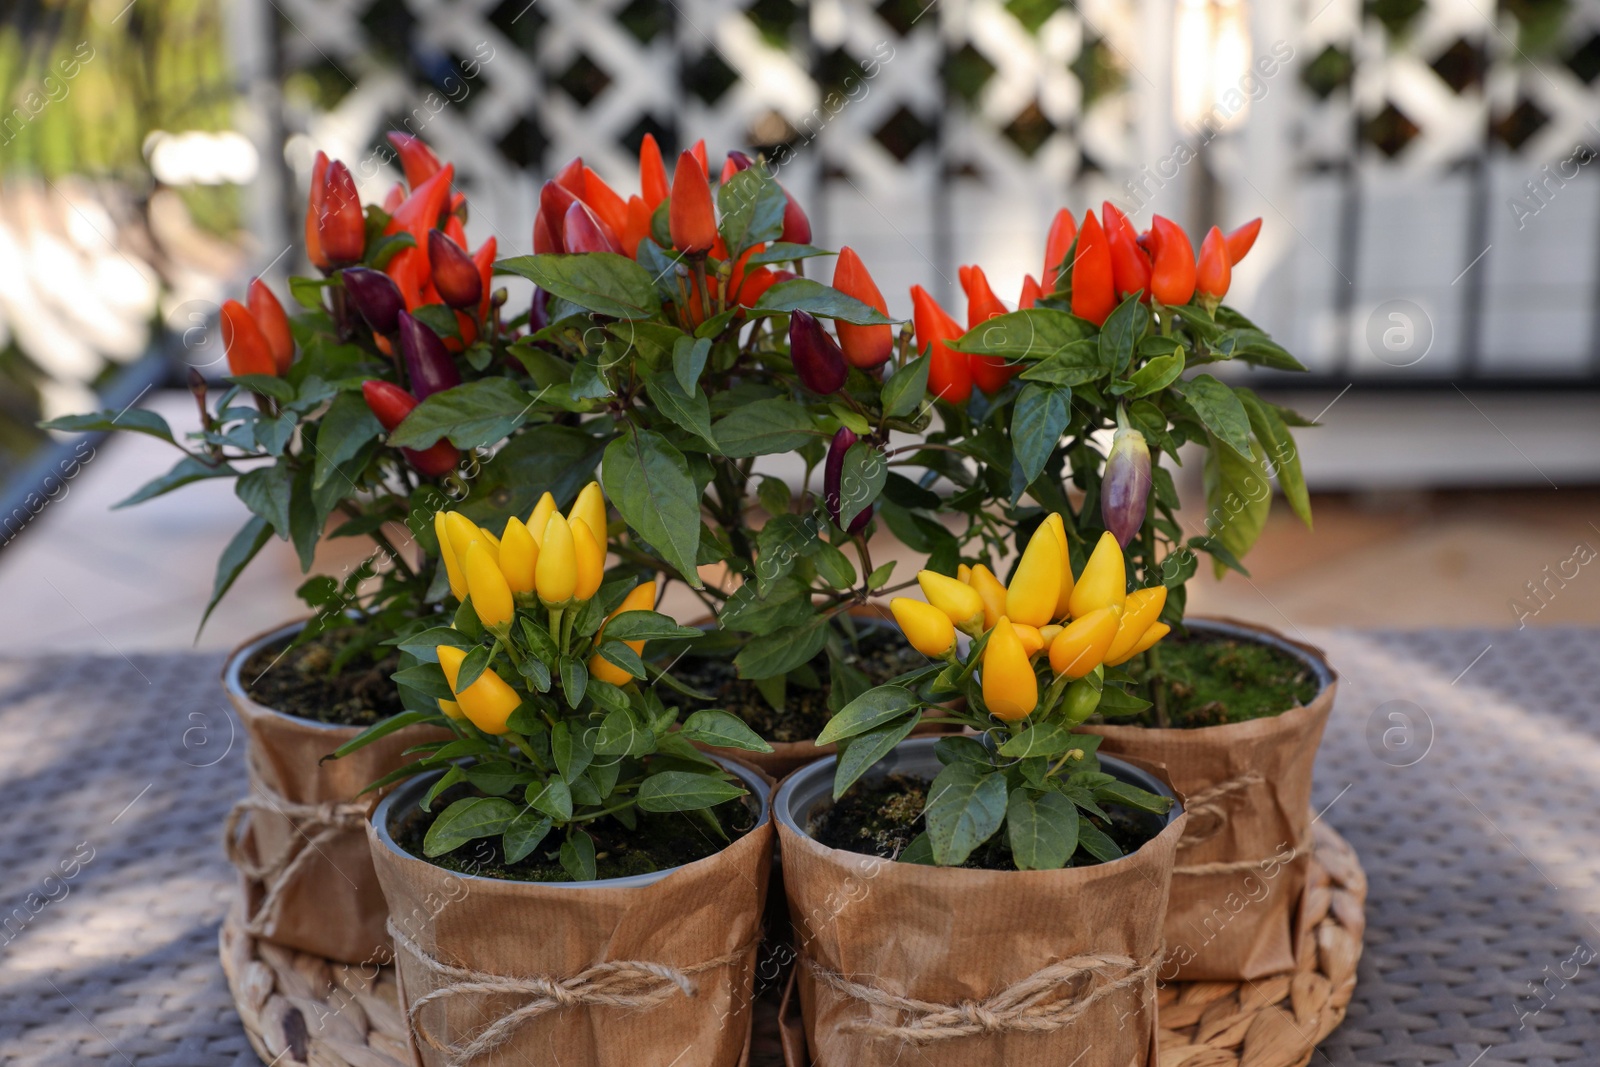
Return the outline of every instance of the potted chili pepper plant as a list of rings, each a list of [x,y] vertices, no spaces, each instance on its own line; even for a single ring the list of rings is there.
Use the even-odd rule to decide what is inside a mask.
[[[787,894],[799,952],[798,982],[809,1050],[818,1067],[888,1060],[913,1045],[918,1062],[934,1064],[1060,1064],[1093,1047],[1095,1063],[1156,1064],[1155,992],[1167,889],[1183,821],[1170,789],[1149,771],[1098,753],[1099,740],[1073,731],[1101,701],[1126,700],[1126,678],[1111,662],[1162,637],[1152,611],[1123,610],[1122,559],[1114,538],[1103,543],[1074,585],[1058,516],[1036,532],[1010,589],[977,588],[927,569],[919,576],[928,601],[894,598],[891,610],[911,643],[935,662],[856,698],[833,718],[818,740],[842,742],[841,756],[799,770],[781,785],[774,799]],[[969,729],[965,736],[906,740],[929,709]],[[966,697],[960,708],[931,707],[916,688]]]
[[[722,711],[695,710],[673,731],[680,710],[665,703],[639,651],[645,640],[699,635],[653,610],[657,583],[628,577],[604,582],[605,543],[591,532],[605,506],[595,493],[569,518],[545,505],[524,520],[511,516],[498,538],[452,512],[445,558],[457,608],[452,623],[394,639],[419,662],[395,675],[402,688],[426,695],[435,705],[376,726],[335,753],[340,761],[410,721],[447,728],[451,738],[414,746],[415,761],[372,784],[376,790],[404,780],[378,807],[369,828],[372,854],[390,909],[402,994],[416,1054],[423,1064],[467,1062],[492,1052],[501,1059],[595,1065],[647,1061],[672,1041],[683,1062],[732,1066],[747,1050],[753,966],[773,843],[764,784],[755,771],[699,752],[692,740],[756,750],[765,746],[742,722]]]
[[[975,267],[962,270],[970,302],[966,331],[922,298],[917,335],[931,342],[944,428],[927,436],[979,464],[990,494],[968,505],[1003,517],[1020,546],[1046,513],[1059,514],[1074,564],[1109,535],[1127,552],[1129,597],[1161,597],[1160,624],[1175,633],[1124,664],[1134,698],[1105,706],[1081,728],[1104,737],[1103,750],[1163,764],[1190,805],[1189,833],[1180,847],[1167,932],[1171,963],[1164,977],[1241,980],[1282,972],[1294,966],[1293,919],[1308,876],[1310,771],[1334,694],[1335,676],[1319,651],[1258,626],[1185,617],[1185,587],[1205,553],[1217,569],[1245,570],[1241,560],[1262,532],[1276,482],[1290,508],[1309,525],[1309,499],[1291,429],[1307,420],[1209,372],[1237,364],[1297,371],[1303,367],[1240,313],[1223,304],[1233,268],[1255,241],[1260,219],[1226,235],[1212,227],[1196,254],[1184,231],[1159,215],[1143,235],[1109,202],[1099,215],[1060,213],[1048,239],[1044,285],[1027,285],[1019,311],[1006,311]],[[1204,450],[1205,516],[1184,514],[1163,454],[1176,463],[1186,443]]]

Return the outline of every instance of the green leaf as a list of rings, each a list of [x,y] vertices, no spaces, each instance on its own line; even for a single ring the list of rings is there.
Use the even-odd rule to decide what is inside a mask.
[[[638,791],[638,806],[646,812],[667,812],[696,810],[713,807],[744,795],[746,791],[742,786],[710,775],[686,771],[664,771],[645,778]]]
[[[819,434],[810,414],[804,407],[786,399],[768,398],[744,405],[716,422],[713,427],[716,442],[724,454],[732,458],[742,458],[795,451]]]
[[[660,306],[654,283],[646,270],[627,256],[605,252],[581,254],[545,254],[516,257],[498,262],[495,270],[524,276],[554,296],[559,297],[590,311],[627,320],[647,319],[659,312]]]
[[[130,408],[121,412],[103,411],[92,413],[65,415],[39,423],[41,428],[69,432],[95,432],[126,431],[146,434],[170,443],[175,442],[172,432],[165,418],[154,412],[137,408]]]
[[[1257,444],[1248,459],[1212,436],[1203,469],[1203,478],[1207,507],[1205,526],[1206,532],[1236,559],[1242,559],[1262,533],[1270,511],[1271,485],[1262,461],[1261,447]],[[1220,577],[1225,564],[1220,560],[1214,568]]]
[[[1212,346],[1226,358],[1236,358],[1248,363],[1279,370],[1302,372],[1308,370],[1295,357],[1259,329],[1229,329],[1212,342]]]
[[[808,662],[821,651],[827,641],[828,631],[827,619],[819,615],[796,627],[786,628],[751,640],[736,656],[734,662],[740,678],[761,679],[783,674]]]
[[[588,834],[580,830],[575,832],[561,846],[559,855],[561,864],[574,881],[594,881],[597,875],[595,846]]]
[[[1230,446],[1242,457],[1251,457],[1249,417],[1244,407],[1231,388],[1211,375],[1203,374],[1184,383],[1181,392],[1207,429],[1217,438]]]
[[[1245,408],[1256,438],[1264,450],[1264,459],[1268,468],[1275,472],[1279,486],[1291,508],[1308,529],[1312,528],[1311,505],[1297,447],[1288,427],[1276,408],[1261,401],[1253,391],[1237,386],[1234,391]]]
[[[528,785],[525,796],[526,802],[535,809],[548,815],[554,820],[564,823],[571,819],[573,810],[571,793],[567,783],[561,776],[552,776],[543,782],[536,781]]]
[[[563,778],[570,782],[576,779],[588,768],[594,756],[589,729],[581,726],[576,728],[566,720],[561,720],[552,728],[551,735],[552,754],[557,767]]]
[[[201,461],[191,456],[185,456],[167,473],[151,480],[130,496],[114,505],[114,510],[135,505],[197,481],[222,477],[239,477],[239,472],[227,463],[213,464]]]
[[[290,532],[289,515],[290,499],[293,471],[287,465],[274,464],[255,468],[240,476],[235,487],[236,494],[253,513],[268,521],[281,539],[287,540]]]
[[[1025,758],[1043,756],[1057,756],[1075,747],[1081,747],[1082,735],[1075,734],[1060,722],[1044,721],[1031,724],[1020,733],[1006,740],[998,749],[1000,755],[1012,758]]]
[[[829,318],[859,325],[889,325],[894,321],[860,300],[808,278],[797,278],[771,286],[752,309],[753,313],[805,311],[816,316]]]
[[[900,418],[911,414],[920,408],[924,400],[931,361],[928,355],[918,357],[896,370],[885,383],[881,392],[881,402],[887,418]]]
[[[1110,372],[1110,366],[1104,362],[1102,351],[1097,342],[1091,339],[1072,342],[1035,365],[1023,371],[1020,377],[1025,381],[1045,383],[1061,387],[1069,387],[1085,385],[1106,377]]]
[[[787,197],[784,191],[762,166],[752,166],[733,175],[719,187],[717,196],[720,219],[720,231],[731,259],[736,259],[750,246],[775,241],[782,233]]]
[[[743,720],[725,711],[717,709],[707,709],[692,713],[681,727],[680,735],[689,740],[715,746],[769,753],[773,751],[772,747],[749,727]]]
[[[648,376],[645,384],[651,399],[665,416],[678,426],[702,439],[716,452],[718,445],[711,426],[709,404],[706,394],[696,385],[687,393],[672,370],[662,370]]]
[[[605,625],[605,638],[623,641],[641,640],[696,639],[704,636],[705,631],[692,627],[682,626],[670,617],[652,610],[632,610],[618,614]]]
[[[1071,387],[1051,386],[1031,381],[1021,389],[1013,407],[1011,429],[1015,460],[1021,469],[1023,485],[1031,484],[1039,477],[1070,421]]]
[[[765,250],[751,254],[746,261],[746,268],[778,263],[787,263],[801,259],[837,255],[833,251],[806,244],[783,242],[772,242]]]
[[[945,766],[930,786],[925,817],[936,863],[942,866],[958,866],[966,861],[971,852],[995,833],[1005,817],[1008,795],[1004,774],[986,771],[978,765],[964,761]]]
[[[475,645],[468,653],[460,665],[456,683],[452,688],[457,692],[464,690],[472,685],[491,664],[491,649],[482,645]]]
[[[425,662],[437,662],[437,645],[449,645],[462,648],[469,648],[475,643],[453,627],[437,626],[420,632],[405,635],[387,640],[383,643],[399,648],[403,652]]]
[[[619,640],[613,640],[608,638],[598,647],[599,654],[608,662],[618,667],[636,679],[646,678],[646,668],[639,654],[626,644]]]
[[[1108,366],[1112,373],[1120,376],[1130,364],[1136,344],[1150,324],[1150,312],[1140,301],[1138,294],[1127,296],[1110,315],[1102,326],[1098,341],[1102,364]]]
[[[1034,798],[1025,788],[1011,790],[1007,806],[1008,835],[1015,863],[1019,870],[1055,870],[1063,868],[1070,859],[1077,846],[1079,818],[1076,806],[1064,796],[1050,789]]]
[[[392,716],[368,727],[356,736],[337,748],[327,759],[336,759],[341,758],[379,739],[406,727],[436,717],[432,714],[420,711],[405,711]]]
[[[1096,798],[1104,802],[1116,803],[1140,811],[1156,814],[1166,814],[1172,807],[1171,799],[1120,781],[1116,781],[1096,788],[1094,792]]]
[[[602,467],[602,482],[607,496],[631,528],[657,549],[686,582],[699,589],[702,585],[695,568],[700,539],[699,490],[690,475],[687,459],[661,435],[629,424],[623,435],[607,446]]]
[[[812,617],[814,610],[807,586],[792,578],[786,578],[773,583],[765,596],[758,595],[758,582],[745,582],[723,604],[718,614],[718,624],[723,629],[761,635],[770,633],[782,627],[799,625]]]
[[[1179,378],[1185,367],[1185,356],[1183,347],[1172,341],[1170,353],[1154,357],[1134,372],[1130,379],[1133,387],[1127,395],[1131,398],[1144,397],[1163,389]]]
[[[899,720],[892,721],[856,736],[845,743],[837,764],[832,796],[837,800],[868,770],[892,750],[914,730],[920,721],[920,716],[913,714]]]
[[[267,521],[256,514],[236,533],[219,557],[212,592],[205,607],[197,632],[202,629],[214,608],[249,563],[271,537],[271,528]]]
[[[848,448],[842,462],[839,481],[840,516],[838,521],[841,528],[848,529],[854,518],[874,503],[882,492],[888,473],[888,465],[881,451],[865,442],[857,441]]]
[[[530,810],[524,810],[516,816],[503,832],[502,847],[507,863],[517,863],[532,853],[548,834],[552,826],[552,821]]]
[[[556,425],[536,425],[516,433],[506,445],[480,467],[478,477],[473,482],[465,512],[476,521],[500,520],[507,514],[528,515],[541,494],[548,489],[558,501],[571,501],[592,476],[610,436],[594,436],[572,427]]]
[[[433,699],[455,700],[455,695],[443,673],[441,668],[436,662],[416,665],[396,671],[390,678],[398,685],[408,686]]]
[[[672,350],[672,366],[673,372],[685,395],[697,392],[699,380],[703,372],[713,344],[709,338],[690,338],[682,335],[674,343]]]
[[[642,725],[631,711],[618,709],[607,713],[595,737],[594,754],[604,756],[635,756],[647,754],[655,749],[655,735]]]
[[[1109,862],[1121,858],[1123,854],[1121,850],[1112,839],[1087,820],[1079,820],[1079,845],[1094,858],[1102,862]]]
[[[587,689],[589,676],[585,661],[573,655],[562,655],[559,662],[559,671],[564,694],[569,707],[576,709],[581,703]]]
[[[819,575],[829,587],[840,590],[847,589],[854,585],[857,577],[854,566],[843,552],[828,542],[818,539],[809,547],[808,554]]]
[[[360,393],[342,392],[336,396],[320,420],[315,440],[316,455],[313,487],[321,486],[338,470],[339,466],[354,458],[363,447],[382,433],[382,427],[368,408]]]
[[[872,689],[851,701],[829,720],[817,739],[817,744],[825,745],[865,733],[905,714],[918,706],[919,701],[912,691],[901,686],[885,685]]]
[[[1094,325],[1067,312],[1051,308],[1037,307],[994,317],[969,330],[949,346],[959,351],[1004,357],[1009,360],[1026,360],[1043,361],[1066,350],[1070,344],[1086,340],[1098,352]]]
[[[445,854],[473,840],[502,833],[509,827],[518,814],[516,807],[506,800],[495,797],[473,797],[455,801],[439,815],[424,837],[424,854],[431,858]]]
[[[495,445],[519,426],[536,401],[525,390],[508,379],[495,377],[469,382],[431,395],[421,402],[389,436],[389,446],[426,449],[445,436],[458,448],[470,449]]]

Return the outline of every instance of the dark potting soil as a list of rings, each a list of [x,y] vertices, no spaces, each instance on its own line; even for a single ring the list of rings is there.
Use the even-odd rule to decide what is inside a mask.
[[[928,780],[892,773],[875,782],[858,782],[838,801],[812,817],[808,830],[815,839],[828,847],[895,860],[926,827],[922,813],[927,801]],[[1103,805],[1111,820],[1107,822],[1079,811],[1079,815],[1107,834],[1127,855],[1158,835],[1165,823],[1163,819],[1109,804]],[[1003,827],[960,866],[970,869],[1009,870],[1016,869]],[[1068,863],[1069,867],[1093,866],[1100,862],[1080,848]]]
[[[690,813],[639,813],[637,828],[632,830],[609,816],[584,825],[596,848],[597,877],[601,879],[630,876],[668,869],[713,855],[754,828],[754,813],[744,800],[733,800],[712,809],[726,837],[721,837],[701,819]],[[434,865],[454,872],[508,880],[547,883],[571,882],[571,877],[559,861],[559,849],[565,837],[553,831],[533,852],[513,865],[506,863],[499,835],[474,840],[438,857],[426,857],[423,848],[425,836],[440,813],[458,799],[486,795],[468,785],[456,785],[436,798],[429,813],[415,808],[403,817],[391,836],[407,852]]]
[[[246,692],[256,703],[291,715],[333,725],[368,726],[405,710],[391,676],[401,665],[398,651],[387,647],[358,653],[336,671],[332,670],[337,655],[355,635],[354,629],[342,628],[321,633],[303,645],[284,653],[290,638],[265,645],[245,661],[239,674]]]
[[[756,733],[769,742],[797,742],[814,740],[834,714],[829,707],[830,665],[826,653],[820,654],[807,664],[819,683],[815,686],[803,685],[796,672],[790,675],[782,711],[773,708],[753,681],[739,678],[731,659],[685,656],[674,668],[674,675],[688,685],[715,698],[703,706],[724,709],[744,720]],[[895,627],[860,627],[857,644],[846,647],[844,663],[864,673],[873,687],[909,671],[927,664],[927,659],[910,646]]]
[[[1191,631],[1188,635],[1168,637],[1157,645],[1160,678],[1154,683],[1162,687],[1170,727],[1195,728],[1272,717],[1313,700],[1321,686],[1315,674],[1304,662],[1284,651],[1262,643],[1214,633]],[[1105,721],[1146,726],[1158,725],[1154,706],[1134,716]],[[1141,655],[1127,664],[1136,679],[1146,678],[1145,659]]]

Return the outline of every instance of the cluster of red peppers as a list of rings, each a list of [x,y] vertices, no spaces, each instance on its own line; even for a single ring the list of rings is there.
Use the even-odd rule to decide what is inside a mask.
[[[1258,217],[1226,235],[1213,225],[1203,240],[1197,257],[1189,238],[1173,221],[1154,215],[1150,229],[1139,233],[1123,213],[1107,200],[1098,219],[1092,210],[1085,211],[1081,226],[1068,209],[1060,209],[1048,231],[1042,281],[1026,276],[1016,310],[1028,309],[1044,297],[1061,296],[1069,286],[1071,313],[1101,326],[1120,301],[1136,293],[1143,302],[1176,307],[1194,302],[1212,314],[1230,288],[1232,267],[1250,250],[1262,225]],[[917,345],[930,351],[929,390],[936,397],[954,403],[966,403],[974,385],[990,396],[1000,390],[1022,367],[994,356],[969,355],[950,348],[949,343],[984,321],[1007,312],[978,266],[962,266],[959,277],[969,305],[965,329],[920,286],[911,288]]]
[[[220,320],[225,350],[230,372],[233,376],[256,375],[281,376],[288,371],[295,353],[295,344],[288,319],[281,304],[263,280],[256,278],[249,284],[247,295],[248,306],[233,299],[225,301],[221,309]]]

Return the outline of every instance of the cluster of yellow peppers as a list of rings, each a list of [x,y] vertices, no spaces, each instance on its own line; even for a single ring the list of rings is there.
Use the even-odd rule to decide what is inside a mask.
[[[504,639],[518,610],[543,605],[547,615],[530,614],[535,624],[548,629],[559,648],[566,649],[562,621],[568,611],[593,597],[600,587],[605,565],[607,528],[606,505],[599,483],[590,482],[581,492],[565,517],[558,510],[552,493],[544,492],[526,521],[511,515],[498,537],[458,512],[442,511],[435,514],[435,528],[452,595],[459,601],[470,600],[478,619],[488,631]],[[524,698],[491,668],[463,689],[456,684],[467,650],[451,645],[437,645],[438,660],[456,700],[439,700],[442,712],[455,720],[464,718],[488,734],[505,734],[509,718]],[[657,585],[652,579],[634,588],[606,620],[627,611],[653,609]],[[631,681],[631,676],[595,652],[587,665],[594,678],[619,686]],[[604,633],[604,624],[592,641],[598,649]],[[628,641],[635,652],[641,651],[644,641]]]
[[[955,578],[924,569],[917,577],[927,602],[901,597],[891,601],[892,612],[911,645],[932,658],[953,658],[956,629],[976,639],[987,633],[980,673],[984,700],[992,715],[1009,722],[1020,721],[1039,707],[1039,685],[1032,657],[1044,652],[1057,681],[1081,680],[1103,666],[1117,666],[1156,644],[1171,628],[1158,620],[1167,599],[1164,585],[1127,593],[1124,558],[1115,536],[1104,533],[1078,577],[1072,575],[1062,517],[1052,513],[1038,528],[1023,553],[1008,588],[985,565],[961,566]]]

